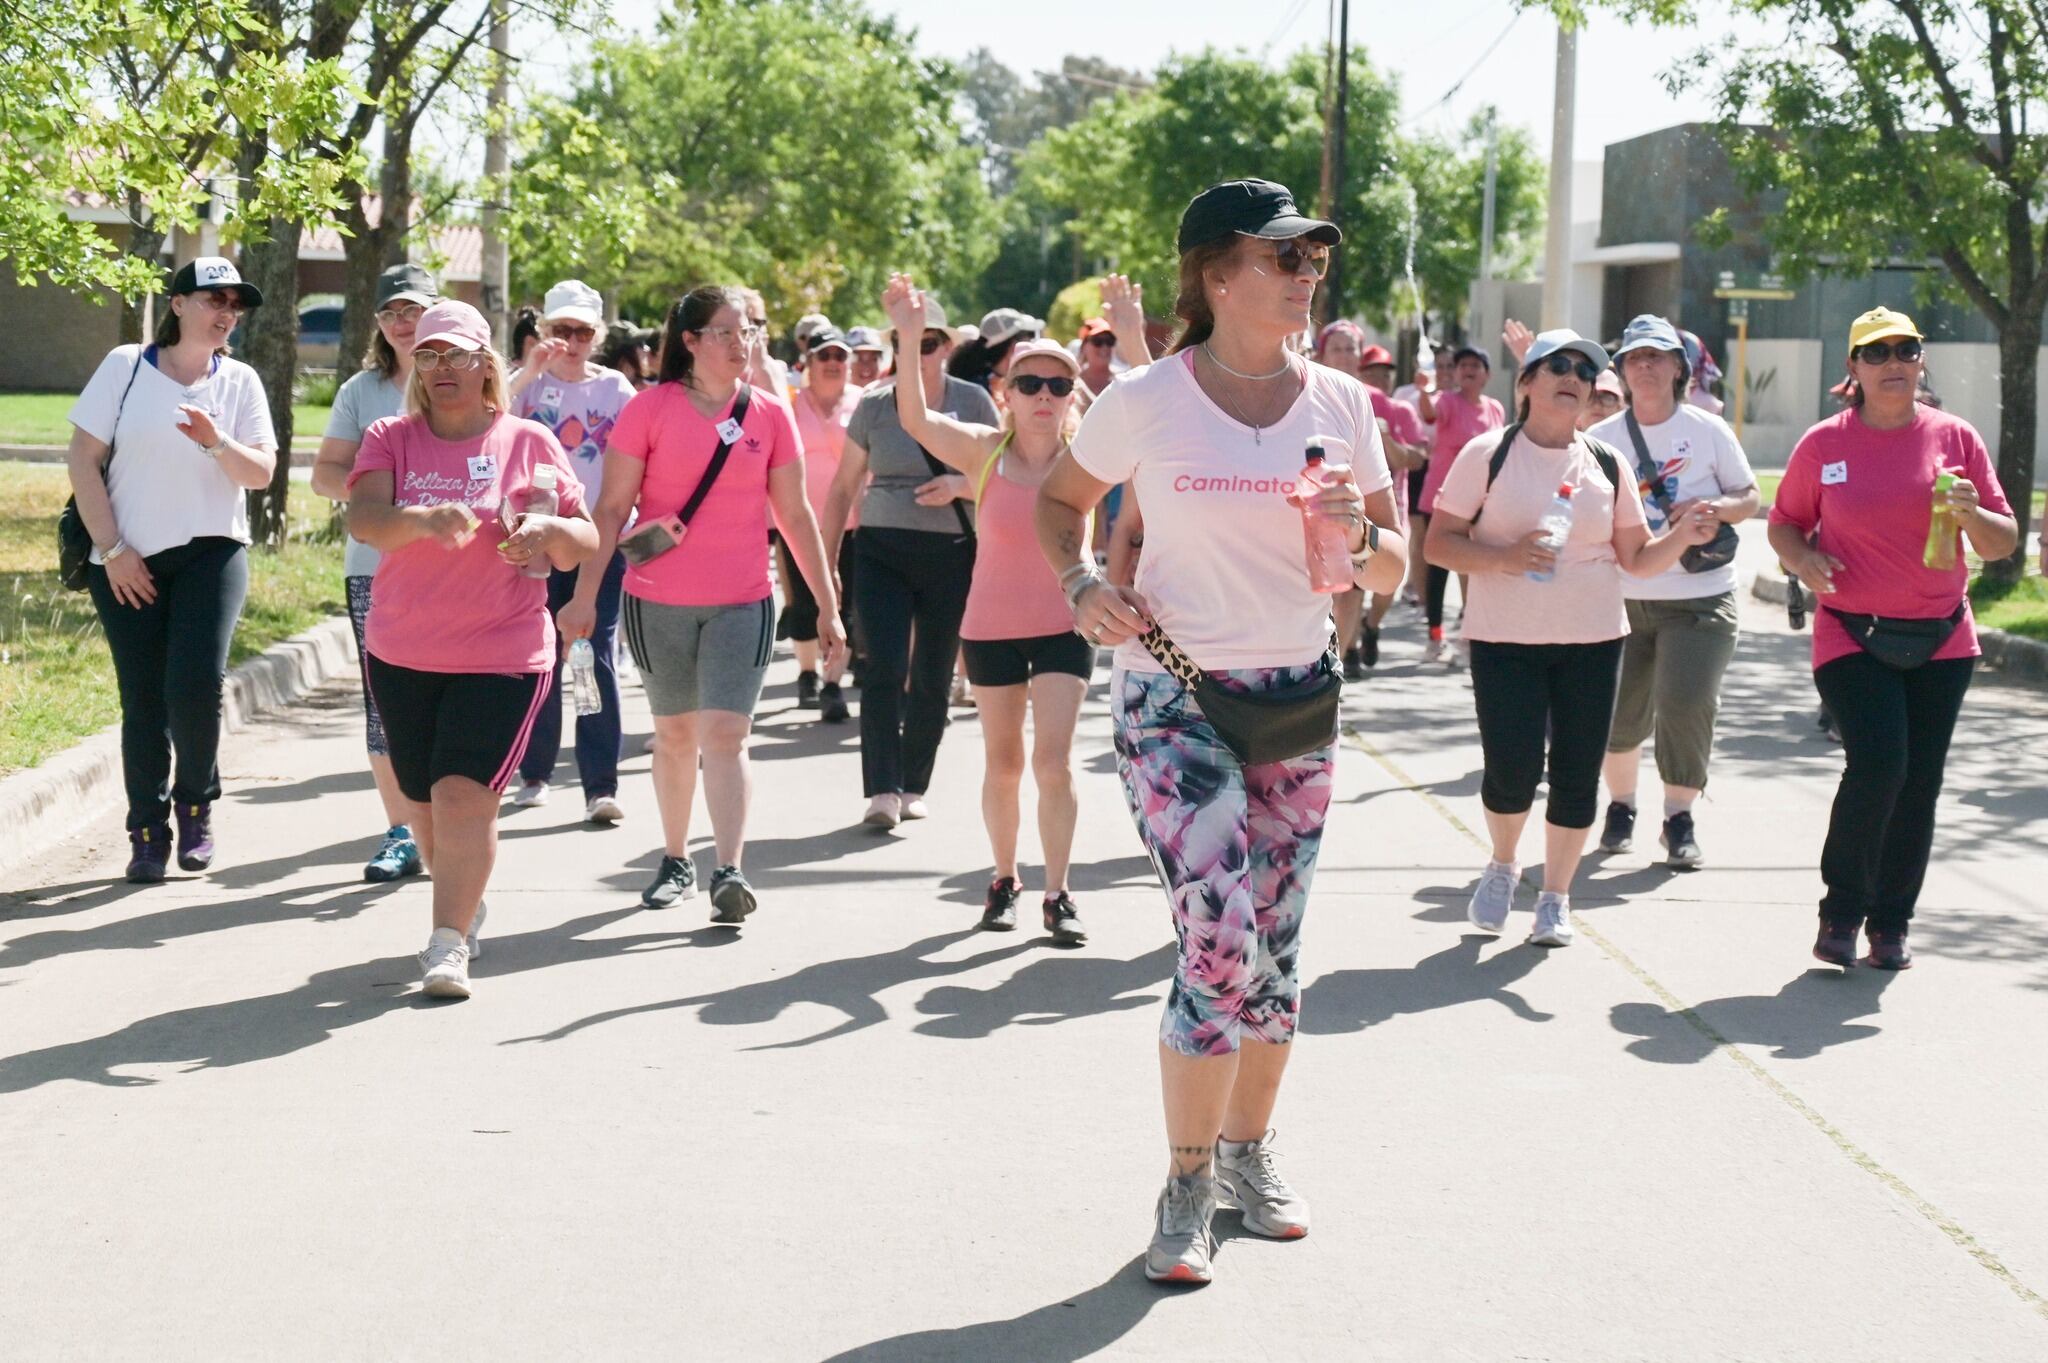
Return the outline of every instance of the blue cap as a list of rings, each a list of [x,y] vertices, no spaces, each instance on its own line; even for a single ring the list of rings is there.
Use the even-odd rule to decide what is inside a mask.
[[[1648,348],[1687,356],[1688,366],[1691,362],[1688,349],[1674,325],[1664,318],[1649,313],[1636,317],[1627,324],[1614,358],[1618,362],[1622,356],[1634,350]]]
[[[1610,359],[1605,349],[1595,342],[1582,338],[1573,330],[1562,328],[1538,333],[1523,359],[1522,366],[1524,373],[1554,353],[1561,351],[1573,351],[1582,355],[1602,371],[1609,367]]]

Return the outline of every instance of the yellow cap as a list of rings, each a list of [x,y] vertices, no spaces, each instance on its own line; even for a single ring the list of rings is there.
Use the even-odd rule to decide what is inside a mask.
[[[1879,307],[1860,315],[1850,326],[1849,346],[1853,350],[1869,343],[1890,338],[1909,337],[1917,339],[1924,339],[1909,316],[1887,308]]]

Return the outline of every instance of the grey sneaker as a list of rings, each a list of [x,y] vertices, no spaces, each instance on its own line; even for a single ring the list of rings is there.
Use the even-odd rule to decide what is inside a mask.
[[[1264,1237],[1293,1240],[1305,1236],[1310,1226],[1306,1201],[1288,1184],[1278,1171],[1272,1141],[1274,1133],[1270,1129],[1261,1140],[1242,1142],[1218,1141],[1216,1149],[1216,1176],[1223,1193],[1225,1205],[1233,1205],[1242,1213],[1245,1226]]]
[[[1489,861],[1468,905],[1468,920],[1483,931],[1496,934],[1502,932],[1508,920],[1520,874],[1520,868],[1512,864]]]
[[[736,866],[728,865],[717,868],[710,882],[710,896],[714,911],[710,920],[715,923],[737,925],[753,912],[757,904],[756,896],[741,870]]]
[[[434,930],[427,947],[418,955],[424,970],[423,991],[428,997],[445,998],[469,998],[471,994],[468,967],[469,951],[461,936],[452,929],[441,928]]]
[[[1536,906],[1536,923],[1528,939],[1531,944],[1553,947],[1568,947],[1575,939],[1575,929],[1571,920],[1568,896],[1546,891],[1539,895]]]
[[[1214,1179],[1200,1174],[1169,1178],[1155,1208],[1155,1232],[1146,1255],[1145,1274],[1152,1281],[1203,1284],[1211,1281],[1215,1241],[1211,1224],[1217,1205],[1217,1185]]]

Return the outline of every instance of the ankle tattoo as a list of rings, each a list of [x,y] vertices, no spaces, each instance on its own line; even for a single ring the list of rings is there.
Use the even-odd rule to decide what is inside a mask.
[[[1212,1165],[1214,1154],[1214,1146],[1176,1146],[1170,1147],[1174,1175],[1178,1177],[1207,1173]]]

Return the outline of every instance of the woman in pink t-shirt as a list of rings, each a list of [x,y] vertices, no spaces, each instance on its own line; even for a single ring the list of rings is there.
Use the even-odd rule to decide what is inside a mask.
[[[1980,652],[1968,600],[1968,568],[1954,539],[1958,530],[1985,561],[2011,555],[2018,543],[2017,525],[1981,438],[1967,422],[1915,400],[1924,371],[1922,338],[1909,317],[1880,307],[1856,319],[1849,333],[1849,408],[1811,428],[1794,449],[1768,519],[1771,548],[1818,597],[1812,651],[1815,685],[1840,731],[1846,759],[1819,868],[1825,885],[1815,957],[1843,967],[1854,966],[1859,928],[1869,937],[1865,964],[1894,971],[1911,965],[1907,934],[1927,867],[1949,743]],[[1937,538],[1946,542],[1952,562],[1929,567],[1925,554]],[[1937,477],[1954,479],[1946,501],[1937,497]],[[1900,635],[1919,652],[1904,653],[1887,641]]]
[[[1619,574],[1650,578],[1673,566],[1688,545],[1712,539],[1718,521],[1703,506],[1653,539],[1621,455],[1576,428],[1609,357],[1601,346],[1560,328],[1538,334],[1526,355],[1517,384],[1519,421],[1507,432],[1474,435],[1452,461],[1438,497],[1426,547],[1433,568],[1469,574],[1470,596],[1464,619],[1484,761],[1481,795],[1493,852],[1467,908],[1471,923],[1492,934],[1505,929],[1520,876],[1517,849],[1540,782],[1548,770],[1544,879],[1530,942],[1560,948],[1574,940],[1568,894],[1594,819],[1627,622]],[[1560,497],[1570,502],[1565,534],[1542,523]],[[1494,471],[1502,439],[1513,442]]]
[[[365,633],[368,679],[385,726],[394,774],[411,811],[410,824],[433,877],[433,931],[421,959],[427,995],[469,997],[468,968],[484,918],[482,899],[495,858],[498,798],[516,771],[552,681],[558,640],[548,613],[548,570],[571,571],[598,547],[572,463],[547,427],[510,415],[505,370],[482,314],[459,300],[439,300],[417,321],[405,416],[381,419],[368,428],[347,479],[349,532],[381,553]],[[526,510],[552,476],[557,505],[550,515]]]
[[[791,395],[791,407],[804,457],[806,493],[814,515],[822,512],[838,469],[848,426],[861,398],[861,390],[847,382],[850,351],[845,337],[829,323],[809,335],[804,386]],[[785,543],[778,538],[779,571],[785,599],[776,634],[793,642],[799,667],[798,694],[800,708],[819,708],[821,722],[843,724],[851,715],[843,695],[844,670],[824,676],[819,685],[818,605]],[[849,516],[836,559],[842,603],[851,636],[850,600],[855,566],[854,547],[858,521],[857,507]]]
[[[1490,376],[1490,358],[1484,350],[1466,345],[1455,352],[1452,376],[1456,386],[1452,391],[1436,394],[1421,415],[1434,423],[1432,449],[1414,519],[1416,540],[1426,543],[1429,523],[1439,494],[1458,454],[1479,434],[1505,426],[1505,413],[1500,402],[1482,392]],[[1425,611],[1428,634],[1424,661],[1435,662],[1446,658],[1444,627],[1445,603],[1450,573],[1431,558],[1425,585]],[[1461,581],[1461,599],[1469,590],[1469,582]],[[1461,660],[1456,652],[1448,656],[1453,667]]]
[[[905,366],[895,386],[897,412],[905,432],[935,458],[975,480],[978,542],[961,630],[962,650],[986,745],[981,809],[996,863],[979,926],[984,930],[1013,931],[1021,888],[1017,858],[1027,710],[1034,734],[1030,763],[1038,793],[1038,823],[1045,865],[1042,923],[1057,944],[1078,945],[1087,939],[1066,881],[1078,808],[1073,786],[1072,741],[1095,658],[1095,646],[1076,632],[1066,599],[1037,545],[1034,517],[1037,489],[1070,440],[1077,421],[1078,361],[1055,341],[1027,340],[1010,349],[1006,373],[994,382],[1004,412],[999,427],[966,422],[927,409],[919,367]],[[881,300],[898,335],[922,335],[927,322],[925,299],[908,276],[893,276]]]

